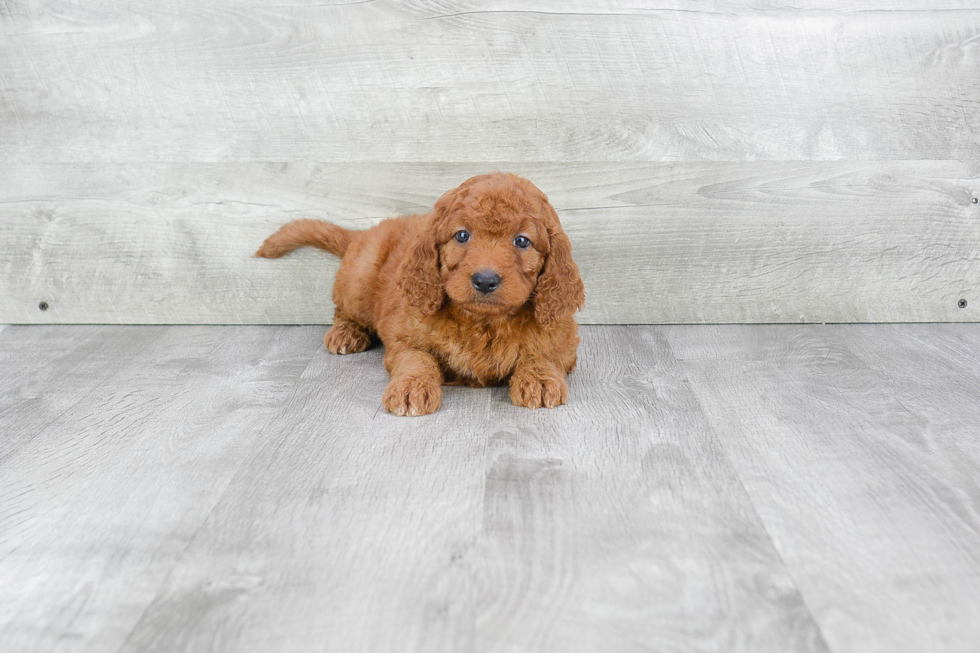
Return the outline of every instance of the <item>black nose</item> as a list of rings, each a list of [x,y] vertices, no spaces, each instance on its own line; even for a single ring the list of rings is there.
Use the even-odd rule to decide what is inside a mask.
[[[490,271],[480,271],[472,275],[471,280],[472,284],[477,291],[484,294],[489,294],[499,287],[501,280],[500,276],[494,272]]]

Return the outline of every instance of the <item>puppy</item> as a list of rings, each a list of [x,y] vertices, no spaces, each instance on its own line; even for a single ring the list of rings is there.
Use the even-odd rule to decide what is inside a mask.
[[[256,256],[276,259],[301,246],[318,247],[343,258],[331,293],[336,307],[333,326],[324,338],[326,348],[335,355],[363,352],[377,335],[385,346],[384,365],[391,378],[382,398],[384,408],[397,415],[426,415],[440,408],[443,383],[482,387],[509,382],[512,403],[531,408],[554,407],[567,402],[568,388],[565,378],[574,368],[579,340],[573,314],[584,305],[584,286],[571,253],[571,245],[547,196],[529,181],[513,174],[497,172],[473,177],[441,196],[430,213],[385,220],[367,231],[351,231],[326,222],[306,219],[290,222],[264,241]]]

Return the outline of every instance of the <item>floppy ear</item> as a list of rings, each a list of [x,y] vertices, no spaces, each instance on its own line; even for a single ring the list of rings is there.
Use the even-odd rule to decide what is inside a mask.
[[[424,315],[432,315],[438,311],[444,300],[444,289],[439,267],[439,256],[433,218],[409,246],[409,252],[399,269],[398,285],[407,296],[411,304],[419,308]]]
[[[439,255],[436,237],[439,230],[456,201],[465,195],[462,185],[444,193],[436,203],[423,231],[417,235],[400,267],[398,285],[407,296],[410,302],[421,310],[424,315],[432,315],[440,309],[444,301],[444,289],[440,269]]]
[[[547,204],[545,212],[550,213],[551,220],[547,220],[550,250],[536,285],[534,304],[535,318],[542,327],[547,328],[560,319],[570,317],[583,306],[585,298],[584,286],[577,267],[571,255],[571,243],[562,229],[556,213],[551,206]]]

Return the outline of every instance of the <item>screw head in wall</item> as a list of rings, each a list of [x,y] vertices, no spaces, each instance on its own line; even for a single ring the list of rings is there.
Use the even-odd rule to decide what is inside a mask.
[[[976,197],[972,198],[972,204],[976,204],[980,203],[980,198],[976,198]]]
[[[960,299],[958,302],[958,307],[962,309],[967,307],[968,303],[966,299]]]
[[[41,311],[45,311],[49,309],[49,304],[45,301],[41,301],[38,306]]]

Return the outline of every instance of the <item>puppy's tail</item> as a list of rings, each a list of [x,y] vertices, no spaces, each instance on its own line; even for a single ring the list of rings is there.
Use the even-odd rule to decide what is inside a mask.
[[[329,222],[310,219],[298,219],[290,222],[281,227],[276,233],[268,237],[256,253],[256,257],[278,258],[300,247],[311,246],[325,250],[339,257],[343,256],[354,237],[358,232],[342,228]]]

